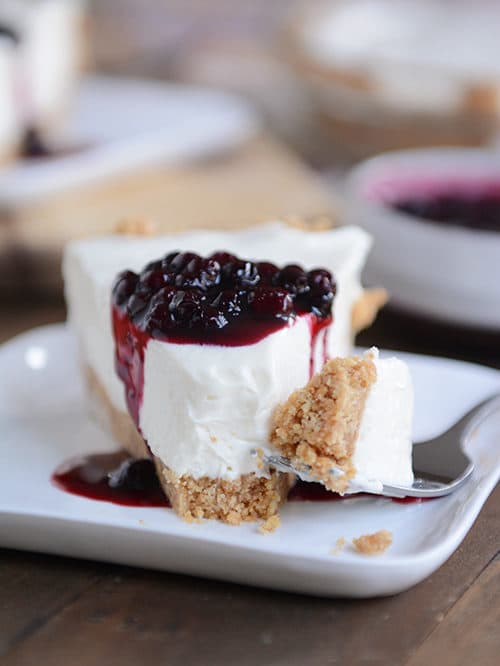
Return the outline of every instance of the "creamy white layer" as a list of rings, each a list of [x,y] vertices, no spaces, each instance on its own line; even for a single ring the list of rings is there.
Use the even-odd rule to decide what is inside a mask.
[[[307,232],[276,222],[241,231],[231,232],[199,231],[155,237],[112,236],[72,242],[67,246],[63,261],[63,270],[70,323],[78,335],[84,361],[93,369],[115,407],[126,412],[123,386],[114,369],[114,343],[111,325],[110,308],[111,286],[117,274],[127,268],[138,271],[148,262],[176,249],[197,251],[203,255],[222,248],[244,257],[273,261],[280,265],[296,262],[308,269],[324,267],[333,271],[337,281],[337,295],[334,302],[334,322],[329,331],[328,350],[331,356],[349,354],[352,342],[351,315],[353,305],[362,293],[360,274],[371,244],[371,238],[359,228],[348,227],[322,232]],[[171,390],[166,376],[163,392]],[[146,372],[145,383],[147,387],[148,377]]]
[[[351,484],[349,492],[365,491],[378,493],[382,492],[382,484],[411,485],[413,481],[412,462],[412,440],[413,394],[412,379],[407,365],[402,361],[394,357],[380,360],[377,348],[366,351],[365,357],[370,358],[375,364],[377,377],[368,394],[356,443],[353,459],[356,475]]]
[[[140,416],[140,427],[153,453],[178,474],[233,479],[250,472],[266,475],[268,471],[259,469],[257,459],[251,455],[252,450],[259,447],[268,452],[271,415],[276,405],[285,400],[292,391],[306,384],[309,378],[309,361],[311,338],[308,323],[300,317],[293,325],[272,334],[255,344],[243,347],[224,347],[166,343],[150,339],[146,350],[144,395]]]

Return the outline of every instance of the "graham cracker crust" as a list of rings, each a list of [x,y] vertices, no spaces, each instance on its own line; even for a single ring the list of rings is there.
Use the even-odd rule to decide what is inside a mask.
[[[305,387],[294,392],[285,403],[277,408],[274,415],[271,437],[271,444],[296,465],[310,467],[312,476],[322,482],[328,489],[341,493],[346,491],[350,480],[355,474],[352,458],[368,393],[376,378],[376,366],[370,358],[353,357],[349,358],[336,358],[327,362],[322,371],[313,377]],[[331,468],[339,468],[345,473],[338,478],[330,473]]]
[[[354,335],[358,333],[362,330],[369,327],[375,320],[379,311],[389,300],[389,294],[384,288],[371,288],[364,290],[362,294],[354,304],[351,315],[351,324]]]
[[[246,474],[233,481],[206,477],[196,478],[186,475],[179,476],[166,467],[157,457],[155,462],[160,482],[176,513],[189,523],[201,519],[216,519],[234,526],[247,521],[267,520],[276,515],[280,506],[286,499],[289,491],[295,481],[295,476],[271,471],[269,477],[259,477],[252,473]]]
[[[159,458],[154,458],[155,465],[160,483],[174,510],[180,517],[189,522],[204,519],[216,519],[232,525],[247,521],[267,520],[276,514],[280,506],[286,499],[289,491],[295,482],[295,476],[271,471],[269,477],[260,477],[253,473],[243,475],[235,480],[215,479],[207,477],[196,478],[188,475],[179,476],[163,464]],[[149,458],[151,453],[144,440],[136,428],[129,414],[115,408],[95,372],[87,365],[85,369],[85,376],[88,389],[93,404],[97,406],[99,418],[111,432],[114,438],[133,458]]]

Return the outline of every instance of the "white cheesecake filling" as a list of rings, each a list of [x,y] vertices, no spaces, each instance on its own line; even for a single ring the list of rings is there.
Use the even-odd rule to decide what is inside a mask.
[[[411,485],[413,481],[412,458],[413,387],[410,373],[406,363],[396,358],[379,359],[378,349],[373,348],[364,355],[372,359],[376,367],[377,377],[368,394],[359,430],[352,461],[356,471],[356,476],[351,482],[349,492],[365,492],[382,493],[382,484]]]
[[[269,453],[269,434],[272,413],[277,404],[286,400],[292,391],[306,384],[309,378],[309,363],[311,344],[310,330],[306,320],[299,318],[294,324],[269,335],[255,344],[238,347],[168,343],[150,339],[145,354],[143,403],[140,412],[140,428],[153,453],[178,475],[187,474],[195,477],[208,476],[214,478],[235,479],[241,475],[253,472],[259,475],[267,475],[267,470],[258,468],[258,461],[250,452],[258,447]]]
[[[360,274],[371,244],[371,236],[357,227],[348,227],[322,232],[308,232],[293,228],[281,223],[270,223],[241,231],[225,232],[201,231],[146,238],[142,237],[112,236],[72,242],[66,247],[63,263],[66,296],[70,324],[75,328],[82,350],[83,361],[94,371],[114,406],[121,411],[127,411],[122,383],[115,373],[114,364],[115,348],[111,324],[111,287],[118,273],[125,269],[140,271],[146,263],[174,250],[195,251],[203,255],[223,248],[244,257],[273,261],[279,265],[296,262],[308,269],[323,267],[332,271],[337,282],[337,292],[333,308],[333,325],[329,327],[327,351],[330,356],[342,356],[350,353],[352,343],[351,320],[352,306],[362,293]],[[172,390],[171,380],[165,374],[162,387],[157,389],[166,395]],[[203,347],[206,363],[210,363],[211,354],[217,354],[216,347]],[[322,346],[319,340],[316,348],[319,355]],[[230,348],[223,348],[226,354]]]

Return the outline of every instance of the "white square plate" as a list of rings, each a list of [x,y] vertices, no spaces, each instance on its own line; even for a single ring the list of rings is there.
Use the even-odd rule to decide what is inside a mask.
[[[0,546],[46,552],[167,570],[316,595],[362,597],[393,594],[409,588],[437,569],[460,544],[496,483],[500,472],[500,412],[489,418],[478,430],[469,450],[476,467],[472,479],[453,496],[418,504],[399,504],[383,498],[360,498],[336,502],[289,503],[281,512],[281,527],[268,536],[259,534],[255,523],[234,527],[210,521],[199,524],[185,524],[169,509],[126,507],[67,494],[51,484],[50,475],[61,462],[74,455],[112,450],[117,447],[88,417],[78,373],[75,343],[64,324],[35,329],[5,344],[0,351]],[[415,440],[438,435],[477,402],[500,391],[500,371],[443,359],[405,354],[400,355],[410,364],[415,384],[416,402]],[[381,529],[393,531],[394,544],[380,557],[365,557],[348,546],[336,556],[330,552],[339,537],[350,538]]]

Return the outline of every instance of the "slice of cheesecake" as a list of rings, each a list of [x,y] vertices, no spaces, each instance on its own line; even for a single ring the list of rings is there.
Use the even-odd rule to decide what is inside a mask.
[[[71,243],[64,254],[64,272],[70,321],[79,339],[84,367],[92,393],[119,443],[136,456],[153,455],[167,493],[176,511],[185,518],[216,518],[232,523],[272,516],[290,488],[290,477],[263,468],[252,454],[255,449],[269,450],[269,435],[273,410],[294,390],[305,385],[312,373],[320,370],[327,356],[348,353],[352,338],[352,319],[363,296],[359,276],[371,241],[363,231],[353,228],[311,233],[275,223],[239,232],[203,232],[148,238],[115,236]]]
[[[380,359],[375,347],[362,357],[338,358],[328,361],[321,372],[313,377],[306,386],[292,393],[285,403],[279,406],[274,414],[271,445],[289,459],[298,468],[304,467],[329,489],[340,493],[363,492],[381,493],[383,484],[411,485],[413,481],[412,464],[412,439],[413,392],[410,373],[405,363],[397,358]]]

